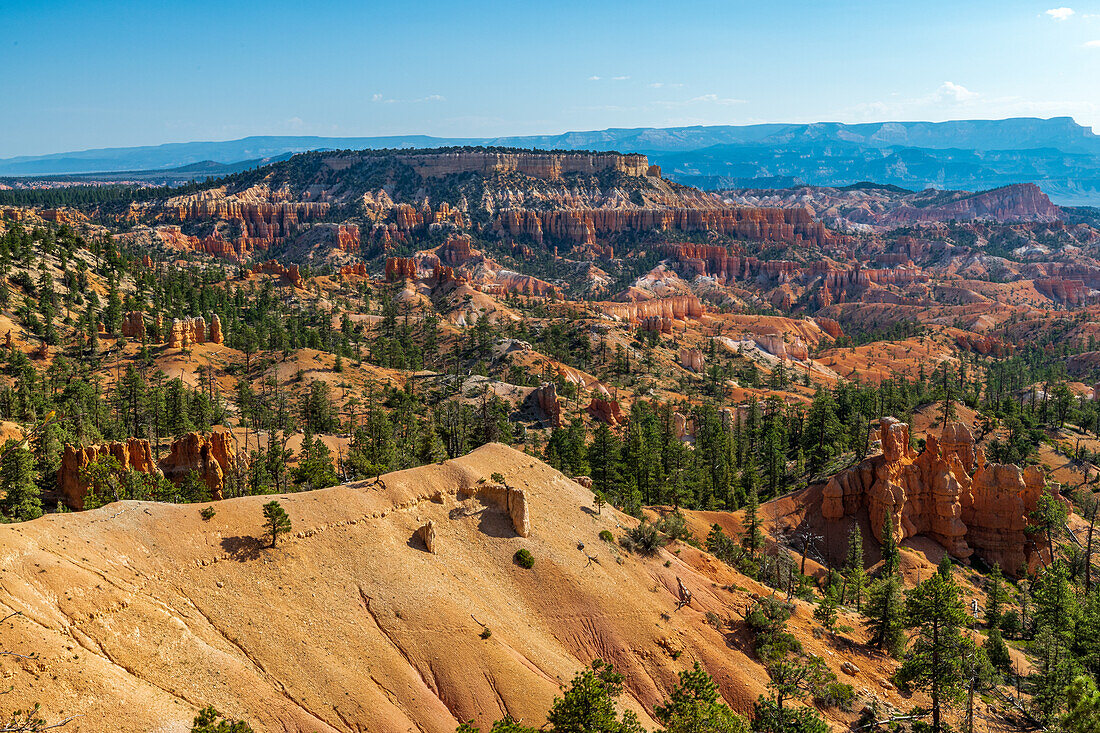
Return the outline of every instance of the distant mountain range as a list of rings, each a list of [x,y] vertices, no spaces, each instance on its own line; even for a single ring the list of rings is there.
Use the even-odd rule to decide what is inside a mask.
[[[348,138],[328,137],[257,136],[232,141],[180,143],[128,148],[112,148],[0,159],[0,176],[50,176],[129,172],[136,178],[176,180],[234,172],[307,150],[402,148],[477,145],[570,150],[594,150],[644,153],[663,168],[665,177],[702,188],[781,187],[803,184],[839,186],[864,180],[918,190],[926,188],[978,190],[1018,183],[1035,183],[1057,203],[1068,205],[1100,205],[1100,136],[1068,117],[1048,119],[1024,118],[941,122],[830,123],[618,129],[535,136],[485,138],[442,138],[420,135]]]

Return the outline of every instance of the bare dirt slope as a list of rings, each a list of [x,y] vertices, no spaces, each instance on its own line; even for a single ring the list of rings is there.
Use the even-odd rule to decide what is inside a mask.
[[[700,659],[736,709],[747,711],[767,680],[740,632],[720,632],[706,623],[706,611],[736,620],[756,585],[687,545],[645,560],[598,539],[603,528],[616,534],[633,520],[606,508],[596,517],[588,491],[530,456],[499,445],[489,445],[454,461],[384,476],[379,480],[278,497],[293,520],[293,530],[273,549],[260,545],[262,496],[217,502],[213,519],[200,519],[201,506],[122,502],[84,513],[50,515],[26,524],[0,526],[0,616],[22,612],[2,625],[4,648],[39,658],[0,657],[6,708],[41,702],[49,719],[80,714],[66,731],[186,731],[197,708],[210,704],[262,731],[453,731],[459,719],[489,722],[507,713],[538,725],[560,685],[596,656],[613,661],[629,678],[629,706],[643,713],[665,698],[678,672]],[[509,485],[527,492],[531,536],[518,537],[507,514],[460,493],[494,472],[503,472]],[[430,518],[436,523],[436,554],[429,554],[414,532]],[[511,558],[523,546],[537,558],[533,570],[520,569]],[[695,595],[690,607],[677,610],[677,576]],[[830,667],[843,661],[828,651]],[[724,589],[736,581],[750,589]]]

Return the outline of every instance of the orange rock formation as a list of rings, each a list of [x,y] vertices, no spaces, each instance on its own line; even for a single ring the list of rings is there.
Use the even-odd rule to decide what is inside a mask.
[[[196,472],[208,489],[213,499],[218,500],[222,499],[225,478],[232,469],[236,459],[235,449],[229,434],[221,432],[213,432],[208,438],[198,432],[191,432],[178,439],[172,444],[169,455],[160,461],[159,466],[165,477],[177,484],[185,480],[191,472]]]
[[[1011,464],[987,464],[968,428],[956,422],[945,427],[939,439],[928,434],[924,451],[918,454],[910,447],[908,425],[886,417],[880,423],[881,455],[874,456],[832,478],[823,491],[822,516],[829,521],[866,512],[876,539],[880,539],[885,520],[891,521],[898,540],[923,534],[943,545],[950,554],[964,560],[975,551],[990,563],[999,563],[1006,573],[1016,576],[1035,569],[1041,560],[1041,552],[1027,532],[1029,514],[1035,509],[1046,485],[1043,474],[1038,467],[1021,468]]]
[[[104,456],[112,456],[117,460],[123,471],[131,470],[144,473],[156,473],[160,472],[153,460],[149,442],[144,439],[131,438],[126,441],[80,447],[67,444],[64,448],[57,476],[58,489],[66,505],[75,510],[82,510],[90,484],[81,477],[81,471]]]

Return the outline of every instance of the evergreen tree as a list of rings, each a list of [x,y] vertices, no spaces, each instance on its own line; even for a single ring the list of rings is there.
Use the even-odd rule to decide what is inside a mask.
[[[620,458],[619,440],[606,424],[601,422],[596,429],[593,439],[587,450],[587,461],[591,470],[592,486],[593,490],[601,492],[606,496],[619,496],[620,472],[619,468]]]
[[[278,501],[273,500],[263,505],[263,513],[268,533],[271,537],[271,547],[275,547],[277,542],[278,535],[290,531],[291,527],[291,521],[288,515]]]
[[[615,672],[612,666],[598,659],[592,663],[591,668],[577,674],[561,698],[556,698],[546,720],[554,733],[644,733],[633,712],[627,711],[620,716],[616,710],[615,699],[622,694],[623,675]]]
[[[882,575],[887,576],[898,574],[900,567],[900,551],[895,536],[891,514],[887,512],[884,518],[882,530],[881,552],[882,564]]]
[[[36,481],[34,456],[23,443],[10,438],[2,448],[2,459],[0,459],[0,489],[5,493],[0,502],[0,511],[5,516],[16,521],[27,521],[42,516],[42,505]]]
[[[1001,611],[1008,598],[1004,585],[1003,576],[999,564],[995,564],[987,579],[986,607],[985,611],[987,624],[992,628],[998,627],[1001,620]]]
[[[870,633],[869,643],[896,657],[901,656],[905,645],[905,609],[900,580],[896,573],[887,575],[873,585],[870,590],[864,613],[867,618],[866,625]]]
[[[741,545],[749,552],[750,558],[755,560],[757,552],[764,548],[764,537],[761,530],[759,514],[759,501],[755,481],[751,481],[747,490],[747,499],[744,512]],[[754,475],[755,471],[750,468],[745,471]]]
[[[1100,696],[1095,683],[1092,679],[1086,676],[1077,676],[1067,689],[1067,696],[1068,708],[1067,713],[1061,722],[1062,729],[1068,733],[1100,733]]]
[[[858,525],[854,525],[849,534],[849,544],[846,562],[844,570],[848,600],[854,602],[857,611],[861,610],[866,580],[864,561],[863,539]]]
[[[748,733],[748,723],[721,701],[716,684],[696,660],[692,669],[679,672],[679,683],[671,692],[669,701],[655,708],[653,717],[664,726],[665,733]]]
[[[931,698],[933,733],[940,733],[944,730],[943,711],[946,706],[962,697],[966,680],[964,662],[967,655],[973,653],[973,644],[963,635],[962,630],[968,619],[958,587],[948,573],[939,572],[910,591],[906,600],[906,626],[917,631],[898,673],[898,679],[905,684],[928,692]]]

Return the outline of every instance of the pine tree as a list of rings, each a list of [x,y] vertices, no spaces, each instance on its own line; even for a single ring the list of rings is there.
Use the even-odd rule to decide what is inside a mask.
[[[750,480],[747,490],[747,499],[744,512],[743,525],[743,531],[741,539],[742,546],[749,552],[750,558],[755,559],[757,552],[764,547],[764,538],[760,526],[758,492],[754,481]],[[745,469],[747,475],[755,476],[755,469],[751,466]]]
[[[595,432],[592,443],[588,446],[587,461],[591,469],[592,486],[595,491],[600,491],[606,496],[614,497],[618,495],[620,480],[620,449],[618,439],[606,424],[601,422]]]
[[[867,617],[866,625],[870,634],[869,643],[896,657],[900,656],[904,650],[905,640],[905,609],[900,580],[896,573],[885,576],[871,587],[863,614]]]
[[[859,527],[855,524],[849,534],[849,545],[846,563],[844,571],[847,590],[848,600],[855,603],[857,612],[861,609],[866,580],[864,561],[864,552],[862,536]]]
[[[0,501],[0,511],[6,516],[17,521],[27,521],[42,516],[42,505],[36,481],[34,456],[23,443],[10,438],[1,450],[3,455],[0,465],[0,488],[6,493]]]
[[[664,726],[664,733],[747,733],[747,722],[722,702],[718,692],[718,686],[696,660],[693,669],[679,672],[679,683],[672,691],[668,702],[655,708],[653,717]]]
[[[1008,598],[1004,585],[1003,576],[999,564],[995,564],[988,576],[987,582],[986,605],[985,611],[987,624],[992,628],[999,627],[1001,619],[1001,610]]]
[[[1011,666],[1011,659],[1008,648],[1004,641],[999,627],[994,626],[990,631],[984,646],[986,654],[994,668],[1001,672],[1007,672]]]
[[[966,679],[964,665],[965,657],[972,652],[973,643],[963,635],[962,630],[968,619],[958,587],[951,576],[938,571],[930,578],[910,591],[906,600],[907,627],[917,631],[898,673],[899,680],[918,689],[928,691],[931,698],[933,733],[942,733],[944,726],[942,719],[944,707],[963,696]]]
[[[891,576],[897,574],[900,568],[900,551],[894,533],[893,523],[891,515],[887,513],[884,518],[882,532],[881,550],[882,564],[882,575]]]
[[[837,586],[834,583],[826,587],[822,597],[819,601],[813,612],[814,618],[818,620],[826,629],[832,631],[837,621],[837,608],[839,603]]]
[[[569,687],[560,698],[556,698],[547,716],[547,721],[555,733],[642,733],[642,729],[633,712],[627,711],[620,716],[616,710],[615,699],[623,693],[623,676],[615,672],[612,666],[598,659],[592,663],[592,668],[576,674]]]
[[[263,505],[263,514],[267,528],[267,532],[271,535],[271,547],[276,547],[277,535],[290,531],[291,527],[291,522],[289,517],[278,501],[274,500]]]

